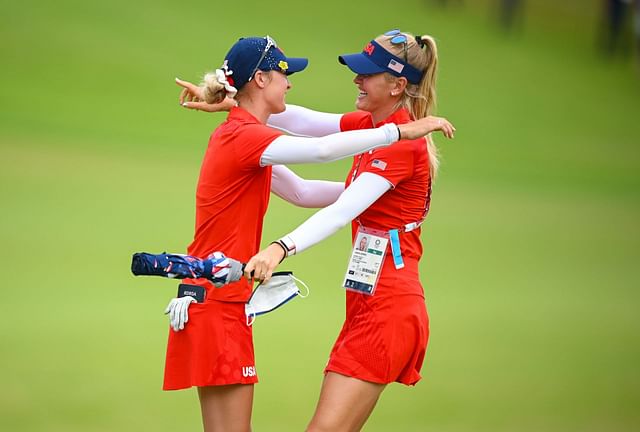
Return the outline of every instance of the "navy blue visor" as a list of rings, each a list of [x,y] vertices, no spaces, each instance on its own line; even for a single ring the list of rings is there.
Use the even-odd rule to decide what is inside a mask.
[[[374,40],[373,40],[363,49],[362,53],[342,55],[338,57],[340,63],[345,65],[356,74],[366,75],[387,72],[395,76],[404,77],[412,84],[419,84],[423,76],[422,72],[398,57],[394,56]]]

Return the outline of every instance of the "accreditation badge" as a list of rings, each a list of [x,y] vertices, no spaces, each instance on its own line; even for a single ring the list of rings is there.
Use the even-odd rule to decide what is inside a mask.
[[[373,295],[375,290],[386,254],[386,249],[389,242],[389,236],[386,232],[366,228],[361,226],[358,230],[356,235],[350,260],[343,284],[346,289],[369,295]]]

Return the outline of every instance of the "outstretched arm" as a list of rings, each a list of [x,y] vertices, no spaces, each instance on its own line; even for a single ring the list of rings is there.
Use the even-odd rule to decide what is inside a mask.
[[[395,124],[387,124],[379,128],[374,129],[358,130],[332,134],[321,138],[298,137],[283,135],[276,138],[268,145],[261,157],[260,162],[262,166],[286,164],[313,163],[323,163],[330,162],[365,152],[375,148],[387,146],[399,139],[399,131]]]
[[[340,121],[343,114],[326,113],[312,110],[299,106],[287,104],[284,113],[274,114],[269,117],[267,124],[288,134],[300,136],[318,137],[340,132]],[[180,105],[188,109],[209,112],[219,112],[228,111],[237,104],[235,100],[228,97],[218,104],[209,104],[204,101],[203,88],[188,81],[176,79],[176,83],[183,88],[180,94],[179,101]]]
[[[260,161],[263,166],[293,163],[314,163],[329,162],[388,145],[400,139],[416,139],[440,129],[447,138],[452,138],[455,128],[444,118],[429,116],[410,123],[399,125],[387,124],[379,128],[338,133],[340,129],[340,114],[319,113],[302,107],[290,106],[292,118],[287,119],[285,113],[273,120],[288,131],[305,135],[320,134],[322,138],[282,136],[275,139],[267,148],[263,154]],[[176,83],[183,88],[179,102],[186,108],[212,112],[228,110],[235,105],[235,100],[227,98],[219,104],[207,104],[202,101],[202,89],[189,82],[176,79]],[[305,121],[316,116],[318,121]],[[323,136],[329,132],[336,132],[329,135]]]
[[[340,132],[340,122],[343,114],[327,113],[316,111],[300,106],[287,104],[284,112],[271,115],[267,121],[267,125],[283,131],[289,135],[293,135],[311,137],[320,137]]]
[[[378,128],[357,130],[337,133],[318,138],[296,137],[283,135],[273,140],[267,147],[261,157],[260,162],[262,166],[284,164],[307,163],[321,163],[333,161],[358,154],[381,147],[387,146],[396,141],[403,139],[413,140],[425,136],[434,131],[442,131],[446,137],[453,138],[454,126],[444,118],[429,116],[412,122],[398,125],[391,123],[386,124]]]
[[[272,174],[271,191],[281,198],[299,207],[312,208],[323,208],[335,202],[344,190],[344,183],[331,181],[317,180],[309,180],[303,179],[286,167],[282,165],[275,165],[272,170]]]
[[[350,186],[346,188],[335,203],[319,211],[294,230],[282,238],[281,242],[275,242],[250,259],[245,269],[245,277],[253,270],[255,279],[268,280],[276,267],[285,256],[300,252],[325,239],[353,220],[392,187],[388,180],[376,174],[366,172],[358,176]]]
[[[301,136],[324,136],[328,134],[340,132],[340,122],[341,114],[322,113],[293,105],[287,105],[286,112],[271,116],[268,124],[273,127],[282,129]],[[228,111],[237,104],[235,100],[227,97],[220,104],[209,104],[203,101],[203,88],[176,78],[176,83],[183,88],[179,98],[180,104],[185,108],[211,112]],[[400,139],[416,139],[438,130],[442,131],[446,137],[453,138],[455,127],[444,118],[430,116],[399,126]]]

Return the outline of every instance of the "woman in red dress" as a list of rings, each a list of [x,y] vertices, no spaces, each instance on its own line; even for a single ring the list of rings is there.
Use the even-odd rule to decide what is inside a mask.
[[[222,251],[229,256],[245,262],[259,250],[263,221],[271,191],[296,204],[311,207],[323,207],[335,201],[345,187],[335,182],[304,182],[281,164],[328,162],[389,145],[400,139],[421,137],[435,130],[451,131],[447,120],[431,117],[400,125],[389,123],[377,128],[330,134],[321,138],[305,138],[289,136],[266,125],[268,117],[285,111],[285,94],[292,87],[287,76],[306,68],[307,59],[287,58],[270,37],[240,39],[227,54],[221,68],[205,76],[205,86],[201,88],[192,87],[189,98],[194,97],[214,106],[233,105],[226,120],[212,133],[202,165],[196,193],[196,224],[194,238],[188,249],[188,255],[204,258],[216,251]],[[188,295],[172,300],[171,307],[183,310],[169,332],[165,370],[164,389],[169,391],[197,386],[205,431],[250,431],[253,385],[257,381],[251,327],[247,325],[244,305],[251,295],[251,285],[244,279],[217,290],[207,279],[184,280],[193,287],[190,291],[202,290],[206,293],[202,302]],[[301,185],[310,186],[320,194],[297,194],[295,189]],[[256,269],[255,278],[264,279],[268,276]]]
[[[245,271],[268,276],[283,258],[305,250],[351,222],[353,250],[344,281],[346,292],[346,319],[329,358],[317,408],[308,428],[309,431],[358,431],[364,425],[386,385],[394,381],[413,386],[420,378],[420,370],[425,356],[429,333],[429,323],[418,266],[423,250],[420,238],[421,226],[429,210],[432,185],[438,166],[437,152],[431,136],[414,139],[402,139],[388,147],[376,149],[356,155],[346,179],[345,190],[334,203],[318,212],[297,228],[273,243],[250,260]],[[379,127],[390,123],[405,124],[415,119],[428,118],[434,108],[437,53],[435,41],[429,36],[418,37],[395,30],[378,37],[367,44],[361,53],[340,56],[339,60],[357,74],[354,81],[358,89],[356,107],[359,111],[342,115],[316,113],[300,107],[288,106],[285,113],[270,117],[269,123],[298,133],[309,133],[294,126],[304,124],[327,133]],[[359,250],[360,241],[366,236],[368,241],[367,251]]]

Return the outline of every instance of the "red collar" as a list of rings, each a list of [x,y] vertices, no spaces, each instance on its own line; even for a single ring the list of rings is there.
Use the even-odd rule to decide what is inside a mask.
[[[412,120],[411,116],[409,112],[406,108],[400,108],[394,112],[389,116],[385,119],[375,125],[376,128],[388,123],[402,124],[411,122]],[[373,120],[372,121],[373,124]]]
[[[406,108],[400,108],[393,113],[388,117],[382,121],[375,125],[378,127],[388,123],[402,124],[407,123],[411,121],[411,116]]]
[[[249,123],[255,123],[262,124],[257,118],[247,111],[237,106],[231,108],[228,115],[227,120],[238,120],[243,121]]]

